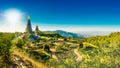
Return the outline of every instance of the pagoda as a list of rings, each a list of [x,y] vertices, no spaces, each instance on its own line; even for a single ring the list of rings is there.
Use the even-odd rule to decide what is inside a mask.
[[[31,16],[28,16],[28,20],[26,28],[26,32],[32,34],[33,33],[31,24],[30,17]]]
[[[39,31],[38,25],[36,25],[35,31]]]
[[[35,40],[40,41],[40,35],[38,35],[39,33],[39,29],[37,25],[36,28],[35,32],[32,31],[31,21],[30,20],[30,16],[28,16],[28,21],[26,27],[26,33],[27,33],[30,40],[30,41],[34,41]]]

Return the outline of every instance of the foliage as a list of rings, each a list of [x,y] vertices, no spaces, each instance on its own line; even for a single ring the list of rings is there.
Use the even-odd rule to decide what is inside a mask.
[[[81,41],[79,44],[79,48],[83,48],[83,43]]]
[[[19,38],[17,38],[13,40],[12,43],[14,45],[18,47],[18,48],[22,48],[22,47],[25,43],[25,41]]]
[[[11,41],[14,37],[14,33],[0,33],[0,68],[4,66],[5,67],[7,67],[10,61],[10,56],[11,52],[10,51],[11,45]]]
[[[55,33],[49,33],[42,32],[44,33],[40,33],[43,37],[52,38],[48,40],[44,38],[41,39],[40,42],[33,41],[33,43],[31,43],[28,37],[30,35],[26,34],[25,33],[25,37],[22,39],[13,37],[16,35],[13,33],[0,33],[0,68],[4,66],[4,67],[9,65],[6,64],[9,64],[10,60],[11,50],[15,45],[17,50],[18,47],[20,50],[21,51],[26,52],[24,53],[30,57],[28,58],[32,58],[36,61],[43,62],[50,68],[119,68],[120,66],[120,46],[120,32],[111,33],[110,35],[106,36],[101,36],[91,37],[79,40],[80,39],[70,38],[64,38],[61,36]],[[74,53],[74,48],[72,48],[69,46],[78,46],[79,52],[81,56],[82,54],[82,58],[83,60],[79,63],[80,62],[76,62],[76,58],[77,58],[75,54]],[[51,53],[50,48],[52,48],[56,50],[54,54],[58,57],[58,61],[55,60],[51,58]],[[61,38],[65,40],[60,41],[56,39]],[[33,44],[34,44],[34,46],[30,46]],[[74,47],[76,48],[78,47]]]
[[[46,43],[43,47],[43,48],[46,52],[50,52],[50,48]]]
[[[87,38],[82,41],[88,42],[92,44],[93,44],[99,48],[95,49],[95,48],[91,50],[92,49],[84,48],[78,50],[81,52],[81,53],[84,59],[84,61],[80,64],[80,68],[119,68],[120,64],[120,61],[117,60],[120,59],[120,57],[117,55],[120,55],[120,32],[117,32],[113,33],[108,36],[99,36]]]

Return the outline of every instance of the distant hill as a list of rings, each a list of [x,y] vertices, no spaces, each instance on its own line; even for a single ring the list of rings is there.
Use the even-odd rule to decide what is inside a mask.
[[[57,33],[62,36],[68,38],[84,38],[84,36],[83,35],[79,35],[75,33],[65,31],[61,30],[58,30],[54,31],[46,31],[49,32],[53,32]]]

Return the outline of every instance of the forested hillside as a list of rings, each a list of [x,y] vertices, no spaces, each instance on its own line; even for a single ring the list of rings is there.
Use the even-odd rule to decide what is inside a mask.
[[[58,34],[66,38],[78,38],[78,39],[81,39],[84,38],[84,36],[80,34],[79,36],[78,34],[75,33],[72,33],[72,32],[67,32],[62,30],[56,30],[56,31],[48,31],[48,32],[53,32]],[[47,31],[46,32],[47,32]]]
[[[81,39],[71,38],[65,38],[55,33],[45,32],[40,33],[41,37],[41,41],[30,41],[28,36],[30,35],[26,34],[25,34],[24,38],[16,37],[16,34],[22,34],[20,33],[0,33],[0,68],[12,68],[15,66],[25,68],[23,67],[32,68],[71,68],[119,68],[120,66],[120,44],[120,32],[111,33],[110,35],[106,36],[98,36]]]
[[[112,33],[108,36],[99,36],[87,38],[81,41],[86,42],[87,42],[92,44],[98,47],[99,48],[93,48],[89,46],[85,45],[83,46],[87,46],[79,49],[79,50],[82,55],[84,59],[84,60],[80,65],[81,68],[119,68],[120,66],[120,56],[119,58],[120,54],[120,32],[114,32],[116,33]]]

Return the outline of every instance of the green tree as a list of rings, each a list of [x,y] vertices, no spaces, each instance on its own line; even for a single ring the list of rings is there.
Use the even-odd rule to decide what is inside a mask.
[[[12,43],[14,45],[18,47],[18,48],[22,48],[25,43],[25,41],[21,39],[17,38],[13,40]]]
[[[83,48],[83,43],[81,41],[79,44],[79,48]]]
[[[43,48],[46,52],[50,52],[50,48],[46,43],[43,47]]]

